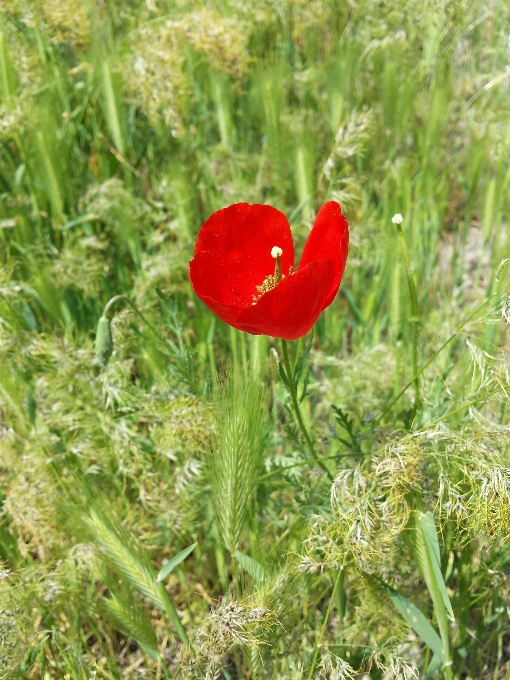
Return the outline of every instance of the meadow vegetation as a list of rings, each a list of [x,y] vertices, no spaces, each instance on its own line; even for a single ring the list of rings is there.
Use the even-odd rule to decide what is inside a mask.
[[[422,678],[510,679],[510,501],[509,400],[510,244],[507,218],[510,205],[510,5],[504,0],[145,0],[1,0],[0,19],[0,677],[85,680],[146,678],[390,680]],[[299,377],[302,413],[323,465],[314,464],[292,416],[288,392],[280,374],[281,346],[273,338],[246,335],[224,325],[192,294],[187,268],[201,223],[215,210],[238,201],[270,203],[289,216],[299,254],[318,208],[330,198],[340,202],[351,228],[350,255],[339,295],[317,322],[313,335],[290,344],[294,361],[310,348]],[[413,314],[396,225],[390,219],[399,212],[417,292],[418,314]],[[99,318],[112,297],[121,296],[109,309],[113,344],[97,359],[94,346]]]

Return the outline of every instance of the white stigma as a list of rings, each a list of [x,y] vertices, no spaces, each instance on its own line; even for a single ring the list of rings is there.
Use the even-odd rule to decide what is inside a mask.
[[[273,247],[271,250],[271,256],[275,259],[283,254],[283,250],[279,247],[277,246],[273,246]]]
[[[401,214],[397,213],[392,218],[392,223],[395,224],[399,225],[402,224],[403,220],[403,218]]]

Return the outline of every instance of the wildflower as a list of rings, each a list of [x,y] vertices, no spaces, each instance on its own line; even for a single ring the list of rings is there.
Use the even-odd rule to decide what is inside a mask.
[[[392,223],[398,225],[402,224],[403,220],[403,218],[401,214],[397,213],[392,218]]]
[[[330,305],[337,293],[345,267],[348,251],[348,225],[338,203],[331,201],[322,206],[306,243],[298,269],[294,272],[294,248],[289,222],[279,210],[267,205],[240,203],[215,212],[202,226],[195,247],[195,254],[190,263],[190,278],[195,292],[210,309],[229,325],[255,335],[264,334],[290,340],[299,338],[311,329],[323,309]]]

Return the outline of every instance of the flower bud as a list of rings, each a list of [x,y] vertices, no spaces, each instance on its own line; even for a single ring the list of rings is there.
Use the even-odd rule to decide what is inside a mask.
[[[104,367],[107,365],[113,351],[113,341],[110,320],[105,316],[101,316],[98,323],[95,342],[95,355],[98,360]]]

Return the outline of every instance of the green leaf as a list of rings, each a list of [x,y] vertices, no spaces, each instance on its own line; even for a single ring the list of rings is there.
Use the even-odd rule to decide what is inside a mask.
[[[45,636],[38,644],[28,651],[25,657],[20,666],[20,671],[24,672],[29,670],[36,660],[39,654],[49,638],[46,634]]]
[[[177,565],[181,563],[194,549],[198,543],[195,543],[180,552],[176,555],[170,560],[164,564],[157,576],[157,581],[160,582],[164,581]]]
[[[138,642],[138,644],[141,650],[154,661],[156,662],[160,661],[161,657],[161,656],[158,650],[148,646],[142,642]]]
[[[289,388],[289,383],[285,370],[280,362],[279,364],[278,362],[278,367],[280,375],[281,378],[286,387]]]
[[[234,557],[243,568],[254,580],[258,581],[262,581],[265,577],[265,573],[263,568],[261,564],[249,556],[240,552],[238,549],[234,553]]]
[[[432,513],[428,512],[419,514],[416,524],[414,556],[422,573],[432,600],[440,635],[443,643],[444,655],[447,664],[451,662],[450,651],[450,631],[449,612],[453,619],[453,613],[440,567],[440,561],[439,544],[434,519]]]
[[[309,342],[300,357],[296,364],[294,371],[294,381],[297,386],[302,370],[305,361],[311,349],[313,341],[313,330],[312,332],[312,336]]]
[[[432,625],[419,608],[414,605],[410,600],[385,583],[385,587],[394,605],[402,616],[424,643],[428,645],[435,655],[440,659],[441,663],[445,663],[443,645],[441,639]]]
[[[64,231],[76,226],[94,221],[99,219],[100,215],[93,213],[89,213],[81,215],[67,222],[62,226],[62,230]]]
[[[435,580],[445,607],[452,619],[454,619],[454,615],[450,599],[448,595],[441,570],[440,561],[440,551],[437,533],[434,518],[430,511],[419,515],[419,521],[424,541],[425,547],[428,553]]]
[[[441,658],[436,654],[434,654],[430,663],[424,675],[424,680],[431,678],[437,669],[441,666],[443,662]]]
[[[309,375],[310,375],[309,371],[306,372],[303,384],[303,388],[302,393],[298,400],[298,403],[301,404],[305,398],[307,394],[307,390],[309,379]]]

